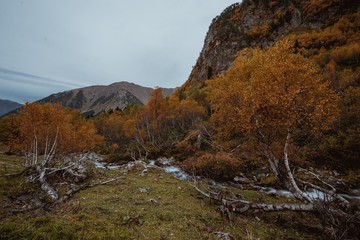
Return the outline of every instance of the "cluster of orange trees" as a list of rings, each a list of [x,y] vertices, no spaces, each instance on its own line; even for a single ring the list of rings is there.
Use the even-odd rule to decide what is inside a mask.
[[[339,165],[350,167],[359,166],[360,152],[359,154],[360,144],[360,87],[360,46],[359,42],[360,16],[360,12],[346,15],[341,18],[334,24],[322,30],[302,33],[291,36],[295,41],[294,49],[311,61],[315,61],[321,67],[321,73],[331,82],[331,88],[335,90],[340,96],[339,107],[340,113],[331,131],[323,142],[317,157]],[[319,3],[326,3],[326,1],[319,1]]]
[[[217,172],[226,172],[226,166],[233,171],[241,167],[244,159],[252,161],[256,159],[267,158],[276,175],[286,183],[291,180],[287,174],[289,160],[304,163],[304,159],[324,159],[331,163],[353,166],[359,164],[360,110],[360,91],[359,87],[360,71],[360,46],[358,42],[359,12],[342,18],[334,25],[319,31],[294,34],[266,49],[246,49],[240,52],[232,67],[223,74],[206,82],[184,88],[166,99],[160,88],[153,91],[148,103],[144,106],[134,105],[123,110],[110,113],[105,112],[91,119],[86,119],[77,111],[50,104],[28,104],[16,115],[7,116],[1,120],[0,140],[9,145],[12,151],[30,153],[36,149],[40,154],[46,151],[53,139],[58,139],[58,152],[65,153],[91,151],[97,146],[114,161],[154,157],[169,154],[176,154],[182,159],[189,159],[184,162],[186,168],[196,172],[213,175]]]
[[[94,123],[85,119],[79,111],[63,107],[58,104],[50,104],[28,103],[16,114],[5,116],[0,123],[1,132],[0,139],[10,147],[10,151],[20,153],[27,155],[32,154],[42,155],[48,153],[51,148],[56,148],[56,154],[66,154],[84,152],[90,151],[103,142],[103,137],[98,135]]]
[[[117,111],[113,113],[103,113],[95,118],[95,122],[100,134],[104,135],[108,144],[114,144],[110,150],[113,152],[112,157],[121,158],[140,158],[153,157],[170,152],[189,130],[204,120],[207,116],[205,108],[192,99],[187,99],[181,100],[175,95],[165,98],[161,89],[159,88],[153,91],[146,106],[131,106],[123,111]]]

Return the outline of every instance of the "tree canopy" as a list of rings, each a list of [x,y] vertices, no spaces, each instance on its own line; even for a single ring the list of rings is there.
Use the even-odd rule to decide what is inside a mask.
[[[247,49],[241,52],[231,68],[223,75],[208,82],[209,99],[213,110],[212,119],[221,125],[223,129],[252,132],[260,130],[268,143],[277,139],[285,139],[288,132],[293,133],[298,129],[311,129],[312,134],[325,131],[330,128],[338,113],[337,103],[338,97],[336,93],[329,88],[329,82],[323,78],[318,67],[313,63],[299,54],[293,53],[291,45],[288,41],[284,41],[264,51],[257,49]]]
[[[34,153],[36,150],[38,154],[46,154],[50,149],[52,145],[56,142],[56,148],[58,153],[63,154],[78,152],[85,152],[90,150],[103,141],[102,137],[96,134],[96,129],[93,123],[90,121],[85,120],[79,111],[64,108],[58,104],[52,104],[26,103],[24,107],[20,110],[19,114],[14,116],[12,119],[13,124],[15,128],[10,135],[16,134],[16,137],[10,137],[11,140],[10,145],[12,149],[20,151],[24,153]]]
[[[233,66],[222,76],[208,82],[209,100],[213,109],[212,119],[222,127],[223,131],[233,131],[227,134],[231,134],[244,132],[249,136],[255,136],[270,164],[271,168],[281,183],[299,198],[307,198],[297,186],[292,175],[289,163],[289,153],[291,146],[297,145],[294,136],[299,133],[303,135],[310,135],[322,133],[330,128],[338,113],[337,103],[339,98],[336,93],[330,89],[328,81],[324,80],[318,67],[303,56],[293,53],[292,44],[286,40],[280,42],[264,51],[257,49],[248,49],[240,53]]]

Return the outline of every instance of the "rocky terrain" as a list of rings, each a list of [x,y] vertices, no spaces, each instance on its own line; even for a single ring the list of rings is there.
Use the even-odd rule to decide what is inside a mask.
[[[350,12],[355,12],[360,6],[360,1],[349,0],[339,1],[340,0],[324,1],[297,0],[293,1],[283,0],[261,1],[263,0],[245,0],[241,3],[234,4],[225,9],[220,15],[213,19],[204,42],[204,45],[199,57],[187,81],[183,87],[186,88],[197,83],[201,83],[218,75],[226,70],[230,67],[238,52],[242,49],[249,47],[257,47],[265,48],[290,33],[309,31],[315,31],[333,24],[342,16]]]
[[[86,115],[97,115],[99,112],[118,109],[123,109],[132,104],[146,104],[153,89],[152,88],[144,87],[132,83],[124,82],[118,82],[107,86],[102,86],[102,85],[86,87],[53,94],[39,101],[40,102],[44,102],[61,103],[62,105],[77,109]],[[163,89],[164,96],[169,96],[175,89]]]

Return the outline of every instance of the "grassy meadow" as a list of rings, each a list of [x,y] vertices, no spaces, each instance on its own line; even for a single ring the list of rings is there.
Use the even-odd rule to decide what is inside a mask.
[[[0,239],[189,239],[219,239],[215,233],[220,232],[229,233],[236,239],[317,239],[316,223],[311,215],[303,213],[270,213],[250,212],[243,215],[231,215],[230,219],[219,211],[214,203],[204,198],[186,181],[179,180],[159,169],[150,169],[144,176],[140,176],[141,170],[135,168],[131,171],[98,169],[93,169],[92,177],[86,181],[95,182],[115,177],[120,177],[117,181],[104,185],[95,186],[79,192],[67,201],[50,209],[42,209],[20,212],[27,206],[23,199],[40,196],[37,183],[26,183],[23,176],[5,176],[5,174],[19,172],[25,159],[19,157],[6,155],[3,148],[0,154],[0,190]],[[247,190],[235,190],[249,200],[279,202],[292,201],[288,199],[271,197],[263,193]]]

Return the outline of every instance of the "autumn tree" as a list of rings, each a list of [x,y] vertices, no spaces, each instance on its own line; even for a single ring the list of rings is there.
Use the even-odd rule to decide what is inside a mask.
[[[171,122],[173,127],[177,129],[183,133],[193,127],[196,123],[205,119],[207,114],[206,109],[202,106],[195,100],[191,98],[187,98],[181,100],[175,95],[169,97],[168,104],[169,104],[168,117]]]
[[[93,123],[84,119],[78,110],[64,109],[60,104],[51,104],[27,103],[13,118],[16,125],[12,126],[17,129],[9,134],[11,140],[9,143],[11,148],[19,151],[25,155],[27,159],[24,172],[28,175],[28,179],[32,181],[38,181],[41,185],[41,189],[54,201],[59,200],[59,195],[55,187],[49,183],[49,177],[59,173],[68,178],[73,178],[77,181],[85,179],[86,165],[83,159],[75,157],[69,157],[69,153],[81,153],[91,151],[98,144],[102,143],[102,137],[97,135],[95,127]],[[14,137],[13,133],[17,134]]]
[[[293,53],[290,42],[284,40],[264,51],[257,49],[249,49],[241,52],[231,68],[222,76],[208,82],[209,97],[213,110],[213,119],[223,125],[223,129],[227,128],[231,131],[243,132],[255,136],[260,144],[261,148],[278,180],[298,198],[311,201],[307,195],[299,188],[290,168],[290,162],[292,151],[297,145],[295,137],[298,133],[312,135],[320,134],[329,129],[338,112],[337,107],[338,95],[329,88],[329,84],[321,75],[317,66],[301,55]]]
[[[0,120],[0,130],[1,128],[0,135],[0,142],[10,147],[9,151],[10,153],[14,153],[15,149],[13,149],[14,144],[17,140],[19,136],[19,132],[17,127],[18,125],[17,119],[15,115],[11,114],[3,117]]]
[[[358,144],[360,138],[359,131],[359,120],[354,116],[358,115],[358,103],[357,99],[360,83],[360,46],[359,42],[360,20],[360,10],[356,12],[342,15],[337,22],[320,30],[295,34],[288,36],[296,41],[295,51],[299,52],[310,60],[316,61],[321,68],[324,74],[331,82],[331,87],[339,93],[340,97],[340,115],[335,124],[334,130],[327,135],[327,141],[322,141],[320,151],[318,148],[311,153],[312,158],[327,164],[330,162],[331,165],[343,170],[346,168],[351,169],[358,168],[360,163],[359,160],[360,152]],[[308,5],[313,5],[313,9],[319,10],[318,5],[326,5],[334,1],[311,1]]]
[[[97,123],[99,131],[106,131],[110,132],[115,131],[107,136],[113,136],[117,134],[127,141],[125,144],[126,148],[123,155],[130,156],[135,159],[140,158],[146,158],[149,156],[157,156],[171,150],[197,122],[201,121],[206,115],[206,110],[194,100],[190,99],[181,100],[175,95],[168,98],[165,98],[161,89],[157,87],[150,95],[149,102],[144,106],[133,106],[126,109],[118,116],[111,117],[116,113],[105,116]],[[109,126],[115,127],[110,129]]]
[[[85,152],[91,150],[102,141],[102,138],[96,134],[96,130],[93,123],[84,119],[80,112],[74,110],[64,109],[60,104],[49,104],[27,103],[15,118],[16,118],[18,124],[17,128],[19,136],[15,139],[17,140],[12,143],[12,147],[19,150],[25,154],[31,154],[36,152],[40,155],[48,154],[50,150],[50,146],[56,142],[56,148],[57,154],[64,154],[81,152]]]

